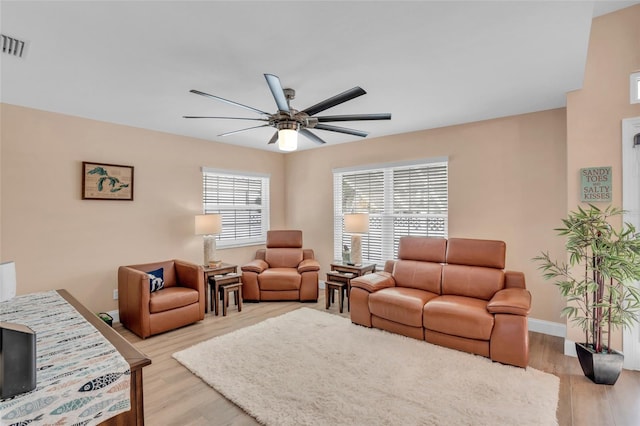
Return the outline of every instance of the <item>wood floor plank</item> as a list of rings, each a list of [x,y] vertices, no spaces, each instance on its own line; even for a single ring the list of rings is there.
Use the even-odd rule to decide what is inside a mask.
[[[237,312],[236,306],[231,306],[226,317],[209,314],[201,322],[142,340],[127,330],[118,322],[113,327],[130,342],[152,359],[152,364],[143,370],[145,419],[149,426],[217,425],[252,426],[259,423],[213,389],[172,358],[172,354],[198,343],[294,310],[302,306],[325,311],[348,318],[349,312],[339,313],[337,303],[332,304],[329,310],[325,310],[324,295],[321,291],[318,303],[278,302],[244,303],[242,312]],[[563,355],[565,341],[561,338],[530,332],[530,367],[553,374],[560,378],[559,400],[557,415],[560,426],[640,426],[640,372],[624,370],[615,387],[595,385],[583,376],[577,359]]]

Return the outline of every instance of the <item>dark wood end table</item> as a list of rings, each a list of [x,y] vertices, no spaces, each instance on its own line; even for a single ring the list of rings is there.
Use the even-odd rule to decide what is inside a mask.
[[[340,312],[342,313],[343,295],[345,292],[348,299],[348,310],[350,310],[350,300],[349,298],[352,279],[366,274],[375,272],[376,268],[376,264],[372,263],[368,264],[351,265],[340,262],[335,262],[331,264],[331,271],[327,272],[327,277],[325,284],[326,310],[327,308],[328,310],[331,302],[330,297],[333,297],[333,290],[337,290],[340,296],[339,303]]]
[[[205,304],[205,313],[209,312],[209,310],[213,311],[215,315],[218,315],[218,305],[217,301],[218,297],[220,284],[225,284],[241,282],[241,274],[237,274],[237,265],[227,263],[223,263],[216,267],[204,266],[204,273],[205,285],[209,286],[210,291],[205,291],[205,293],[209,295],[209,300]]]

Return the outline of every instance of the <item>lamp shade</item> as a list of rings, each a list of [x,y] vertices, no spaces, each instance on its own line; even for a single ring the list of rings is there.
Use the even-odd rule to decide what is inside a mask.
[[[204,214],[200,215],[195,215],[195,235],[206,235],[219,234],[222,230],[222,214]]]
[[[297,130],[285,128],[278,131],[278,146],[280,150],[285,151],[294,151],[297,149],[298,139],[298,134]]]
[[[358,234],[367,233],[369,230],[369,217],[368,213],[353,213],[349,214],[344,214],[344,228],[345,232],[350,233],[354,233]]]

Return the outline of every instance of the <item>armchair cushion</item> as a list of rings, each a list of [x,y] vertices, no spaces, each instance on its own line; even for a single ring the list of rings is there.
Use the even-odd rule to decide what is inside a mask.
[[[268,268],[258,276],[259,283],[262,290],[271,291],[299,290],[301,283],[301,277],[297,270],[292,268]]]
[[[167,288],[162,291],[153,293],[150,298],[149,307],[150,314],[167,311],[183,307],[198,302],[199,294],[197,291],[189,288],[175,286]]]
[[[150,285],[150,292],[152,293],[158,291],[164,287],[164,271],[163,267],[153,271],[148,272]]]
[[[270,248],[266,250],[265,260],[269,265],[270,268],[297,268],[300,263],[303,259],[303,251],[299,248]]]

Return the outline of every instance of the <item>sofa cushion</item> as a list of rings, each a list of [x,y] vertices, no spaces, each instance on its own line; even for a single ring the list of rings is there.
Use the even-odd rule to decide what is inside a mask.
[[[446,263],[453,264],[488,267],[500,269],[504,269],[505,265],[506,249],[506,245],[503,241],[475,239],[451,238],[447,242],[446,259]]]
[[[504,288],[504,273],[502,270],[490,268],[460,265],[444,265],[442,276],[442,294],[464,296],[486,300],[490,300],[496,292]]]
[[[258,275],[259,287],[261,290],[276,291],[299,290],[301,283],[301,276],[296,269],[290,268],[269,268]]]
[[[438,295],[426,291],[412,288],[398,287],[389,287],[373,293],[369,296],[369,309],[371,314],[395,322],[415,327],[421,327],[423,323],[423,308],[426,303]]]
[[[296,268],[303,259],[303,253],[302,249],[292,248],[270,248],[266,250],[265,256],[265,260],[269,265],[270,268]]]
[[[190,288],[174,286],[175,287],[165,288],[155,292],[150,295],[149,310],[151,314],[167,311],[183,307],[199,301],[199,291]]]
[[[491,335],[494,323],[494,316],[487,311],[487,301],[462,296],[446,295],[433,298],[423,307],[423,325],[426,329],[455,336],[479,340],[490,340]]]
[[[438,294],[441,294],[441,283],[442,265],[438,263],[425,262],[410,260],[398,260],[395,264],[393,271],[393,276],[396,283],[396,286],[414,288],[427,291]]]
[[[399,240],[398,255],[398,259],[409,260],[428,262],[444,263],[445,259],[447,240],[443,238],[420,237],[412,236],[404,236]]]

